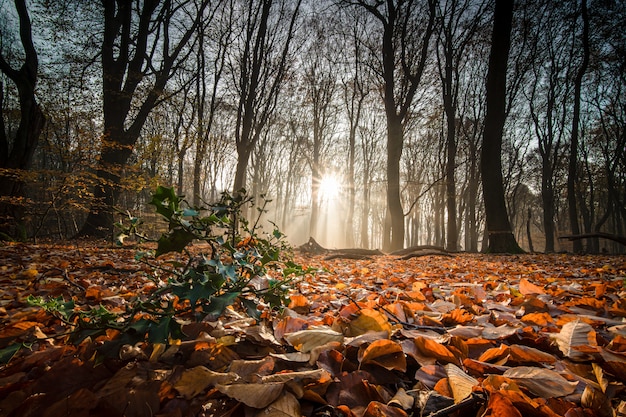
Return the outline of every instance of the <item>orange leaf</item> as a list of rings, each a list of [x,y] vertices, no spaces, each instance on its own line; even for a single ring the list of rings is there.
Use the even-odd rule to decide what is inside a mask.
[[[441,379],[435,384],[434,389],[437,393],[446,397],[453,398],[453,393],[450,386],[449,381],[450,380],[446,377]]]
[[[550,354],[544,352],[537,349],[521,345],[511,345],[509,349],[510,360],[520,363],[556,363],[556,358]]]
[[[363,417],[408,417],[407,413],[398,407],[390,406],[381,403],[379,402],[373,401],[368,404],[368,406],[363,415]]]
[[[359,360],[361,364],[372,363],[383,367],[388,370],[397,370],[402,372],[406,372],[406,358],[400,345],[393,341],[386,339],[381,339],[373,342],[363,350],[359,352]]]
[[[522,415],[518,409],[514,407],[511,401],[505,396],[500,392],[494,392],[489,396],[489,400],[484,416],[503,417],[522,417]]]
[[[539,294],[544,294],[545,292],[542,288],[532,283],[525,278],[522,278],[519,283],[519,289],[520,293],[524,295]]]
[[[501,365],[505,363],[508,358],[509,352],[509,347],[503,344],[497,348],[493,348],[489,349],[481,355],[478,359],[479,361]]]
[[[546,312],[539,313],[531,313],[524,315],[521,319],[521,321],[528,324],[532,324],[541,327],[545,327],[549,325],[554,324],[554,321],[550,315]]]
[[[433,357],[440,362],[445,363],[449,363],[460,364],[459,359],[445,346],[433,340],[423,337],[419,337],[413,340],[418,349],[423,355]]]

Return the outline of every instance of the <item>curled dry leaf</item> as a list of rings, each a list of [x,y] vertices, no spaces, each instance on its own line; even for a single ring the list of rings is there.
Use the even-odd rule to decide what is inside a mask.
[[[504,372],[503,376],[513,379],[518,384],[527,388],[536,395],[545,398],[562,397],[570,394],[574,392],[578,383],[569,381],[558,373],[549,369],[533,367],[515,367]]]
[[[613,417],[613,410],[610,403],[609,398],[602,392],[598,390],[594,389],[590,386],[586,386],[582,394],[581,401],[581,406],[592,409],[598,417]]]
[[[383,417],[381,416],[390,417],[408,417],[407,413],[401,409],[396,407],[386,405],[382,403],[375,401],[371,401],[368,405],[362,417]]]
[[[412,409],[415,402],[415,397],[408,394],[406,392],[403,388],[399,388],[399,389],[393,397],[387,404],[388,405],[401,408],[405,410],[409,410]]]

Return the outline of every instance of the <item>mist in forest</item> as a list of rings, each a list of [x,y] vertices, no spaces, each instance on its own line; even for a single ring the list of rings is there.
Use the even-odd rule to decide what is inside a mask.
[[[501,160],[496,171],[481,172],[484,139],[487,131],[487,81],[493,42],[495,2],[487,0],[395,1],[382,2],[331,0],[266,0],[139,2],[108,0],[101,2],[0,1],[0,108],[0,231],[2,238],[65,239],[82,236],[113,238],[113,224],[128,213],[152,219],[151,194],[159,184],[172,187],[194,207],[218,200],[221,192],[244,189],[259,202],[262,194],[272,200],[263,219],[268,230],[274,222],[295,246],[313,239],[326,248],[358,247],[391,250],[409,246],[432,245],[452,251],[481,251],[502,230],[488,230],[483,183],[501,170],[502,206],[512,237],[525,251],[625,251],[617,242],[592,238],[568,242],[563,236],[599,233],[626,236],[625,83],[623,68],[626,35],[620,27],[626,14],[624,2],[558,2],[543,0],[519,3],[512,11],[505,64],[504,125],[496,149]]]

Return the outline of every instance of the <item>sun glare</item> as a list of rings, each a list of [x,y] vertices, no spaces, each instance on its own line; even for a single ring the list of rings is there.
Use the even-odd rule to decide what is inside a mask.
[[[320,197],[328,199],[332,199],[336,198],[339,194],[342,188],[341,184],[337,178],[333,175],[326,175],[322,177],[320,182],[319,189]]]

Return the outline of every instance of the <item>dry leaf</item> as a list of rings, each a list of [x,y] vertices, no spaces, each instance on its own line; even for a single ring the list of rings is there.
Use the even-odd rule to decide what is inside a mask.
[[[578,383],[569,381],[556,372],[545,368],[529,367],[515,367],[504,372],[503,376],[513,379],[518,384],[527,388],[536,395],[545,398],[560,397],[568,395],[574,392]]]
[[[284,335],[285,340],[298,350],[305,353],[309,352],[315,348],[326,344],[330,342],[338,342],[342,343],[345,337],[340,333],[328,328],[312,328],[310,329],[295,332]]]
[[[504,417],[523,417],[519,410],[513,406],[512,402],[501,392],[494,392],[489,395],[489,399],[486,410],[484,414],[485,416]]]
[[[250,407],[260,409],[265,408],[275,401],[282,393],[284,384],[279,382],[269,382],[265,383],[240,384],[224,385],[216,385],[216,388],[223,394],[245,404]]]
[[[197,367],[185,370],[179,380],[174,384],[174,388],[182,395],[186,398],[189,399],[203,392],[208,386],[220,384],[229,384],[235,382],[240,378],[236,373],[225,373],[215,372],[203,366],[195,366]]]
[[[558,334],[553,336],[553,337],[562,353],[567,357],[573,360],[584,360],[588,359],[588,355],[576,349],[576,347],[583,346],[597,346],[595,330],[588,324],[577,320],[575,321],[566,323]]]
[[[454,402],[458,403],[464,399],[471,395],[474,387],[479,385],[478,380],[468,375],[457,366],[453,364],[446,364],[445,369],[448,377],[448,381],[453,394]]]
[[[369,332],[379,332],[383,331],[390,335],[391,331],[391,325],[386,315],[376,310],[366,308],[359,311],[357,317],[344,325],[345,330],[344,334],[349,337],[354,337],[365,334]]]
[[[387,404],[392,406],[399,407],[405,410],[411,410],[413,407],[416,398],[406,393],[406,392],[403,388],[399,388],[395,395],[393,397]]]
[[[532,283],[525,278],[522,278],[519,283],[519,292],[523,295],[542,294],[546,293],[542,290],[544,289]]]
[[[396,370],[402,372],[406,372],[406,358],[401,346],[396,342],[386,339],[373,341],[365,350],[359,350],[359,360],[362,365],[370,363],[378,365],[390,370]]]
[[[459,359],[445,346],[433,340],[423,337],[419,337],[413,340],[418,349],[421,354],[428,357],[432,357],[436,359],[443,364],[448,363],[460,364]]]
[[[256,414],[256,417],[301,417],[301,410],[300,403],[296,397],[289,392],[284,392],[278,399]]]

